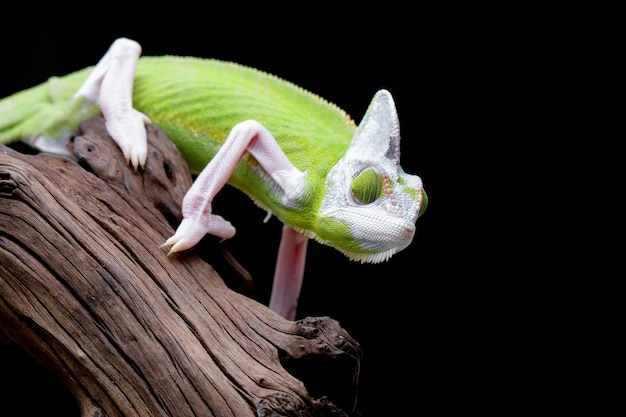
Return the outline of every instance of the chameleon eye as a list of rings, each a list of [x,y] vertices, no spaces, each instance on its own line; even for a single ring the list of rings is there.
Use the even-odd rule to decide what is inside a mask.
[[[364,204],[368,204],[374,201],[383,194],[383,177],[372,168],[368,168],[359,173],[352,181],[352,193],[357,201]]]

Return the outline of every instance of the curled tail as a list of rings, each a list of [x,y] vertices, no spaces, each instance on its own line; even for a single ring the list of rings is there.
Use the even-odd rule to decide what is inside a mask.
[[[74,98],[74,94],[78,89],[88,74],[88,68],[63,77],[53,77],[39,85],[16,93],[0,100],[0,144],[7,144],[22,141],[44,150],[39,144],[51,140],[65,140],[77,128],[80,121],[100,113],[97,105],[86,105],[84,98]]]

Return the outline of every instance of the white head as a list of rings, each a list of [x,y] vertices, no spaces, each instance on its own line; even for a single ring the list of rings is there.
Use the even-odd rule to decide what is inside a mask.
[[[374,263],[384,261],[410,244],[415,232],[415,222],[427,207],[427,198],[420,177],[406,174],[400,166],[400,137],[398,117],[392,96],[387,90],[381,90],[376,93],[355,133],[347,152],[330,171],[326,179],[324,198],[320,207],[318,227],[315,238],[323,243],[334,247],[354,260]]]

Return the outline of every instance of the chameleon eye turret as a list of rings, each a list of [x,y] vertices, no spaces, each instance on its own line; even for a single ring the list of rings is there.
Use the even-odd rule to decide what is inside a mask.
[[[378,173],[372,168],[367,168],[357,175],[352,181],[352,194],[357,201],[363,204],[367,204],[371,203],[383,195],[383,176]]]

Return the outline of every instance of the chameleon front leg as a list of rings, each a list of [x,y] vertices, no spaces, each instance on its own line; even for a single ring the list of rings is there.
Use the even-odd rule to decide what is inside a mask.
[[[207,233],[224,238],[231,238],[235,233],[235,229],[229,222],[218,215],[212,214],[211,202],[217,193],[227,182],[246,151],[252,154],[269,175],[280,187],[285,205],[292,205],[304,189],[305,174],[296,168],[286,156],[273,136],[264,126],[252,119],[236,124],[218,152],[197,177],[193,184],[184,197],[182,205],[183,219],[176,231],[162,246],[172,245],[169,254],[193,247]],[[283,230],[274,279],[270,308],[286,318],[293,320],[295,316],[295,310],[303,278],[308,238],[287,226]]]
[[[89,102],[93,102],[98,104],[104,117],[107,130],[122,151],[125,158],[133,167],[144,166],[147,158],[147,140],[145,124],[150,123],[150,119],[144,114],[133,108],[132,101],[132,96],[136,66],[141,52],[141,46],[135,41],[125,38],[119,38],[114,41],[109,49],[96,65],[93,70],[74,96],[83,97]]]
[[[166,241],[163,246],[172,246],[169,254],[192,247],[207,233],[224,238],[231,238],[235,233],[235,228],[220,216],[212,214],[211,202],[217,193],[227,182],[246,151],[253,155],[269,175],[282,188],[285,204],[292,204],[304,189],[305,174],[297,169],[288,159],[273,136],[263,125],[253,120],[247,120],[234,126],[222,146],[206,167],[202,170],[184,197],[182,204],[183,219],[175,234]]]
[[[302,285],[306,258],[306,253],[308,237],[285,225],[283,227],[270,301],[269,305],[270,309],[276,312],[286,319],[295,320],[297,303]]]

